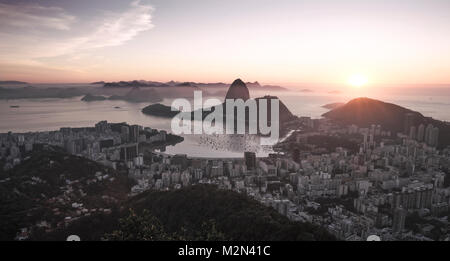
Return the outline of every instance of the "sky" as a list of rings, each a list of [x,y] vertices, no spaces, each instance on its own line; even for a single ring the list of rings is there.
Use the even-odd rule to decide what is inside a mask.
[[[230,82],[237,78],[269,84],[294,85],[303,83],[322,84],[346,84],[355,77],[362,77],[370,84],[450,84],[450,0],[378,0],[374,1],[354,0],[180,0],[50,0],[42,1],[0,0],[0,80],[18,80],[40,83],[69,83],[100,81],[136,80],[215,82]]]

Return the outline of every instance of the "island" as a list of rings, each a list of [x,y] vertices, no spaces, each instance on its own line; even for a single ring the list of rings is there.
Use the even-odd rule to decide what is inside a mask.
[[[330,110],[335,109],[344,105],[345,105],[345,103],[337,102],[333,103],[331,103],[321,106],[323,108],[328,109]]]
[[[81,100],[82,101],[88,102],[95,101],[102,101],[107,99],[107,98],[103,96],[99,96],[88,94],[84,96]]]
[[[180,112],[169,106],[168,106],[158,103],[147,106],[141,110],[144,114],[154,116],[168,118],[172,118]]]

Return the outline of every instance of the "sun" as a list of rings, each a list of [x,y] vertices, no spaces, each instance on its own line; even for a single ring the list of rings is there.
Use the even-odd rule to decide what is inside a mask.
[[[355,74],[355,75],[350,76],[348,80],[348,84],[354,87],[360,87],[365,86],[368,82],[368,81],[367,77],[364,76],[359,74]]]

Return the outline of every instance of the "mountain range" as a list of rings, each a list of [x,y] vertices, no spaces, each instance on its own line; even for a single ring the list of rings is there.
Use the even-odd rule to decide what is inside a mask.
[[[134,103],[147,102],[158,102],[162,101],[162,99],[157,91],[152,88],[144,89],[137,87],[132,87],[131,90],[124,95],[113,95],[109,97],[106,97],[102,95],[96,95],[88,94],[84,96],[81,100],[87,102],[99,101],[108,100],[121,100]]]
[[[28,84],[27,82],[19,81],[11,80],[9,81],[0,81],[0,85],[21,85]]]
[[[142,87],[180,87],[203,88],[227,88],[231,85],[226,83],[221,82],[213,83],[187,82],[178,82],[174,81],[164,82],[151,81],[139,80],[133,80],[131,81],[107,82],[102,81],[91,83],[101,85],[102,83],[104,87],[109,88],[119,88]],[[273,85],[262,85],[257,81],[253,82],[246,82],[246,87],[253,90],[278,91],[287,91],[289,90],[281,86]]]

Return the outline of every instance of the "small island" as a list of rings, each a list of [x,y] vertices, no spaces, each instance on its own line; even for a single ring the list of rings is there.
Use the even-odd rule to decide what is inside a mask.
[[[345,103],[337,102],[336,103],[332,103],[321,106],[323,108],[331,110],[335,109],[344,105],[345,105]]]
[[[102,101],[107,99],[107,98],[103,96],[99,96],[88,94],[84,96],[81,100],[82,101],[88,102],[95,101]]]
[[[173,108],[169,106],[168,106],[158,103],[147,106],[141,110],[144,114],[154,116],[168,118],[172,118],[180,112],[177,110],[172,110]]]

